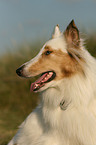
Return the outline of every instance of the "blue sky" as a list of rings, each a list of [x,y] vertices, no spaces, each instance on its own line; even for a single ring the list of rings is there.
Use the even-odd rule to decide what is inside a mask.
[[[83,27],[88,33],[96,31],[96,0],[1,0],[0,3],[0,53],[5,52],[10,48],[13,49],[21,43],[21,44],[25,42],[32,42],[37,38],[41,38],[41,39],[45,37],[50,38],[51,32],[52,34],[53,29],[56,24],[59,24],[62,32],[73,18],[81,31]]]

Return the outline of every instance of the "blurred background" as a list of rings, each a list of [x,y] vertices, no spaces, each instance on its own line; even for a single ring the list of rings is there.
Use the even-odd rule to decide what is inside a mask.
[[[96,0],[0,0],[0,145],[6,145],[8,142],[16,132],[18,127],[21,123],[35,107],[38,103],[38,94],[30,93],[30,83],[36,79],[23,79],[18,77],[15,72],[18,67],[25,62],[29,60],[36,55],[42,46],[47,40],[51,38],[51,36],[53,29],[56,24],[59,24],[61,30],[63,32],[72,19],[74,19],[76,24],[79,28],[81,35],[85,40],[85,45],[89,52],[94,56],[96,56]]]

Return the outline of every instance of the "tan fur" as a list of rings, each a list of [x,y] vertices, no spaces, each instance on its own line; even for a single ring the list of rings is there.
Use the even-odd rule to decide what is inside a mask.
[[[80,63],[78,66],[78,62],[72,57],[68,54],[63,52],[59,49],[60,50],[53,50],[50,46],[46,46],[42,53],[42,55],[37,62],[33,63],[28,69],[29,73],[31,73],[37,75],[38,75],[46,71],[52,71],[56,72],[56,76],[55,80],[57,80],[61,79],[65,77],[69,77],[73,75],[74,74],[81,72],[82,72],[82,66],[81,68]],[[45,55],[46,50],[47,51],[52,51],[52,54],[50,55]]]

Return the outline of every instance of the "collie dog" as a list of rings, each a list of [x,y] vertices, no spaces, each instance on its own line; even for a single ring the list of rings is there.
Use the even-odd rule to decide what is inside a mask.
[[[45,44],[42,48],[37,56],[28,62],[24,64],[16,70],[17,74],[22,77],[29,77],[40,76],[37,80],[31,84],[31,91],[40,92],[40,103],[38,107],[33,111],[21,125],[17,133],[13,138],[8,145],[96,145],[96,60],[90,55],[88,51],[84,48],[83,41],[80,36],[79,31],[73,19],[62,34],[59,29],[59,25],[56,26],[53,34],[51,39],[45,43]]]

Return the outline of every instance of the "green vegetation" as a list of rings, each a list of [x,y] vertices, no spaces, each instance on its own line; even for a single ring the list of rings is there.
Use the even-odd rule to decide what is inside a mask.
[[[13,53],[7,53],[3,55],[0,59],[0,145],[6,145],[11,138],[13,137],[17,130],[17,128],[21,123],[35,107],[37,105],[38,101],[37,94],[31,93],[30,92],[30,85],[32,81],[35,81],[31,78],[32,79],[23,79],[17,76],[15,72],[15,71],[20,65],[29,60],[37,54],[42,45],[40,42],[34,44],[34,45],[26,47],[25,48],[22,46],[17,50]],[[96,38],[95,36],[93,37],[89,37],[91,38],[86,41],[86,46],[90,52],[93,56],[96,56]]]

